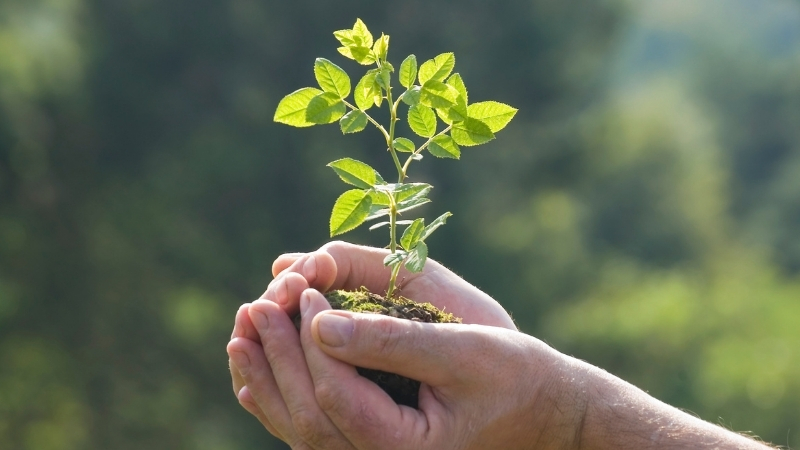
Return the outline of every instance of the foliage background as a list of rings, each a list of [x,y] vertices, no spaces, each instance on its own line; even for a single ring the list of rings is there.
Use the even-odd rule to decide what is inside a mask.
[[[525,331],[636,384],[665,401],[736,430],[749,430],[777,444],[798,446],[800,434],[800,3],[788,0],[563,0],[494,1],[404,0],[384,4],[359,0],[331,2],[259,0],[4,0],[0,7],[0,447],[6,449],[282,449],[237,405],[230,391],[224,349],[238,304],[258,296],[268,283],[271,260],[282,251],[312,250],[326,241],[327,215],[342,186],[324,163],[350,155],[391,173],[378,133],[341,137],[336,126],[299,130],[271,123],[280,97],[313,81],[313,58],[324,55],[354,73],[361,69],[337,55],[331,31],[351,26],[356,17],[392,36],[390,58],[397,63],[413,51],[421,60],[452,50],[474,100],[496,99],[521,108],[516,120],[492,144],[465,151],[460,162],[427,159],[415,169],[419,178],[436,185],[427,217],[449,209],[456,214],[430,243],[432,255],[505,304]],[[381,246],[384,237],[359,231],[345,238]]]

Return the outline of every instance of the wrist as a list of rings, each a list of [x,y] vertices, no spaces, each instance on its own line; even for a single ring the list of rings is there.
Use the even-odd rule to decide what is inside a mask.
[[[542,392],[531,404],[536,415],[533,422],[535,429],[539,430],[539,434],[529,448],[561,450],[577,450],[583,448],[581,444],[585,433],[585,427],[593,394],[593,367],[579,360],[559,353],[548,347],[552,358],[547,367],[549,372],[541,378],[550,380],[549,385],[543,387]]]
[[[587,365],[589,369],[588,378],[589,393],[578,446],[579,450],[632,449],[643,450],[665,448],[708,449],[767,450],[771,447],[697,418],[655,399],[640,389],[600,369]]]

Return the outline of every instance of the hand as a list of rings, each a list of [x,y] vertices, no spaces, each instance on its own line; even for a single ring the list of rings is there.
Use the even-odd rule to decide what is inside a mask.
[[[448,324],[426,324],[377,315],[332,311],[321,293],[311,289],[301,292],[299,303],[303,318],[299,340],[288,318],[273,301],[256,301],[248,310],[265,349],[248,339],[236,338],[228,346],[232,358],[241,370],[246,384],[238,398],[272,432],[297,449],[647,449],[668,448],[717,449],[769,449],[764,445],[700,420],[660,402],[640,390],[599,369],[559,353],[530,336],[496,327]],[[382,390],[356,373],[354,365],[389,371],[422,381],[419,410],[395,404]],[[298,339],[305,357],[279,349],[298,345]]]
[[[272,266],[275,278],[261,298],[273,300],[285,311],[292,316],[298,312],[300,293],[309,287],[313,287],[324,292],[331,289],[356,289],[364,286],[375,292],[382,292],[388,287],[389,271],[381,264],[388,251],[333,241],[314,253],[281,255]],[[478,323],[516,329],[510,317],[500,305],[490,297],[434,261],[429,259],[424,271],[418,275],[401,272],[401,293],[418,301],[427,301],[462,318],[465,323]],[[292,421],[285,411],[267,414],[258,407],[245,383],[241,370],[232,359],[230,363],[234,391],[246,409],[258,417],[268,430],[283,440],[288,441],[283,435],[296,435],[296,433],[280,432],[271,424],[270,417],[284,424]],[[270,341],[273,345],[265,344],[262,350],[270,354],[271,358],[289,362],[286,366],[303,373],[305,364],[299,351],[299,341],[286,329],[286,335]],[[255,349],[239,337],[261,344],[261,338],[250,318],[250,304],[242,306],[237,314],[230,350],[235,351],[242,346]],[[297,381],[290,377],[286,381],[284,390],[291,389],[286,385]],[[310,379],[305,377],[306,387],[296,390],[310,389]],[[275,313],[275,304],[267,306],[262,305]],[[286,324],[284,318],[275,318],[279,323]],[[291,398],[300,398],[300,392]],[[276,379],[265,380],[274,384]],[[280,416],[283,420],[273,418]]]
[[[299,341],[305,355],[273,350],[269,347],[287,348],[296,345],[297,335],[287,316],[273,302],[257,301],[248,308],[253,323],[262,337],[264,349],[248,339],[234,339],[229,346],[232,359],[241,370],[247,385],[238,396],[249,411],[259,416],[271,432],[297,448],[354,448],[365,449],[530,448],[531,443],[539,443],[538,448],[567,448],[577,436],[575,431],[550,435],[551,431],[578,427],[585,405],[579,396],[561,394],[560,380],[574,380],[580,373],[580,364],[561,355],[535,339],[515,331],[479,325],[426,324],[376,315],[332,311],[323,296],[309,288],[300,295],[303,320]],[[358,375],[353,365],[395,372],[422,381],[419,410],[397,405],[376,385]]]
[[[761,444],[695,418],[655,400],[642,391],[601,370],[557,352],[536,339],[501,327],[513,328],[510,319],[493,300],[436,263],[420,275],[409,276],[405,287],[407,296],[428,300],[465,318],[465,323],[480,323],[482,316],[493,326],[416,323],[383,316],[333,311],[316,289],[368,287],[373,290],[385,289],[387,274],[373,268],[387,252],[335,242],[312,254],[283,255],[272,266],[276,278],[264,295],[269,299],[242,306],[237,314],[233,338],[228,347],[235,392],[244,407],[259,418],[267,429],[296,449],[445,448],[579,448],[596,449],[657,448],[769,448]],[[396,405],[382,390],[356,373],[354,365],[389,371],[422,381],[419,410]],[[302,309],[303,320],[299,337],[287,313]],[[431,282],[428,290],[419,287]]]

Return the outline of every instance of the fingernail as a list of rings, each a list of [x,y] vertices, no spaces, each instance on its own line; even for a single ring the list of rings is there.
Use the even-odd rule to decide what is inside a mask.
[[[310,298],[308,294],[304,292],[301,296],[300,301],[300,305],[301,317],[305,317],[308,310],[310,306]]]
[[[235,323],[231,338],[232,339],[236,337],[242,337],[241,328],[238,323],[235,322]]]
[[[255,311],[251,316],[251,320],[256,328],[260,333],[266,332],[269,328],[269,319],[265,314],[261,312]]]
[[[315,280],[317,276],[317,267],[316,258],[312,253],[308,258],[304,264],[303,269],[303,274],[307,281],[311,282]]]
[[[352,336],[354,328],[353,321],[348,317],[337,314],[329,313],[322,315],[318,320],[318,331],[320,340],[325,344],[332,347],[340,347],[346,345],[350,340]]]
[[[288,287],[285,278],[282,278],[278,283],[275,288],[275,302],[281,305],[285,305],[288,301]]]
[[[238,370],[240,374],[244,377],[249,373],[250,367],[250,362],[249,357],[245,353],[236,351],[238,352],[232,352],[230,356]]]

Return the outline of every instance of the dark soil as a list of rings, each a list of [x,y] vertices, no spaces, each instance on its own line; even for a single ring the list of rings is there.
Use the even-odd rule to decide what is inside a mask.
[[[364,290],[358,291],[332,291],[325,294],[332,308],[357,312],[381,314],[420,322],[433,323],[460,323],[461,319],[440,310],[429,303],[418,303],[402,297],[388,299]],[[398,404],[417,408],[420,382],[398,375],[382,371],[357,367],[358,374],[374,382],[386,392]],[[299,314],[296,319],[296,324],[299,329]]]

